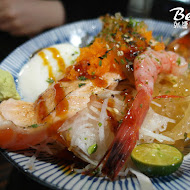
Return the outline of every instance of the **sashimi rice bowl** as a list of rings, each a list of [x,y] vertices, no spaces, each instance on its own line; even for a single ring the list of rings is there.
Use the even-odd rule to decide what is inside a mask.
[[[133,19],[125,19],[119,13],[114,16],[106,15],[101,17],[102,29],[89,44],[83,47],[76,47],[68,43],[57,44],[41,49],[35,53],[23,67],[18,75],[18,91],[22,100],[17,100],[12,97],[4,99],[0,104],[0,148],[10,151],[17,151],[29,149],[35,150],[31,160],[35,158],[37,161],[39,153],[44,152],[68,161],[69,156],[71,170],[87,175],[105,176],[110,180],[117,180],[118,175],[126,178],[132,171],[141,172],[150,177],[154,177],[168,175],[177,170],[182,162],[184,157],[183,152],[189,144],[190,130],[190,86],[189,82],[190,76],[188,65],[188,58],[166,45],[162,40],[158,41],[153,37],[152,32],[148,30],[148,26],[142,21],[137,21]],[[30,164],[29,170],[35,169],[35,165]],[[164,167],[172,169],[169,173],[165,171]],[[162,166],[162,163],[167,160],[171,161]],[[151,172],[146,172],[147,168],[151,166]],[[155,164],[150,165],[153,156]],[[176,166],[174,171],[171,165]]]

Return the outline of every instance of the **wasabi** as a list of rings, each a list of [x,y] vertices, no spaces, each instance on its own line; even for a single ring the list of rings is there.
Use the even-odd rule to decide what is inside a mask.
[[[17,91],[16,92],[16,88],[13,77],[8,71],[3,71],[5,70],[0,69],[0,102],[4,100],[6,100],[10,98],[17,99],[17,100],[21,98],[20,97]]]

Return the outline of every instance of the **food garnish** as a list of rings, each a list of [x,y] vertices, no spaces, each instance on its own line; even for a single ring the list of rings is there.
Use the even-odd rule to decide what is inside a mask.
[[[37,124],[34,124],[29,127],[36,128],[39,126]]]
[[[7,71],[5,71],[1,69],[0,70],[0,102],[4,100],[6,100],[10,98],[15,98],[13,99],[19,100],[20,98],[20,97],[16,89],[16,88],[13,76]]]
[[[95,153],[98,147],[97,144],[95,144],[91,145],[88,149],[88,154],[92,154]]]
[[[151,143],[149,144],[141,144],[136,146],[133,150],[131,154],[131,159],[132,159],[134,163],[140,171],[150,177],[156,177],[169,175],[176,171],[180,166],[182,163],[183,159],[183,155],[178,149],[173,146],[165,144]]]
[[[46,81],[51,84],[52,83],[55,81],[51,78],[48,78]]]

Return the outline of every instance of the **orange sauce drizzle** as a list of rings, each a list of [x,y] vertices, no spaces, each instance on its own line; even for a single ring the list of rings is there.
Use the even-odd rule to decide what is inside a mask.
[[[61,56],[60,52],[55,48],[51,47],[45,49],[49,50],[52,54],[54,59],[57,60],[58,65],[59,69],[61,72],[65,72],[65,64],[64,60]]]
[[[95,85],[93,86],[101,87],[105,87],[103,88],[107,87],[108,84],[107,81],[98,77],[99,78],[92,79],[91,82]]]
[[[60,120],[57,121],[51,124],[51,125],[48,129],[48,133],[51,134],[51,137],[60,142],[62,142],[62,138],[61,138],[59,133],[58,130],[64,122],[66,118],[69,106],[67,99],[65,98],[65,94],[64,90],[60,85],[60,83],[56,83],[54,86],[55,92],[56,92],[54,101],[57,106],[55,107],[56,115],[57,116],[59,116]]]
[[[55,78],[52,70],[52,67],[49,62],[44,52],[42,51],[41,51],[37,54],[42,58],[43,62],[43,65],[48,67],[49,77],[50,78],[54,80],[55,82]]]
[[[56,92],[55,99],[55,103],[57,104],[56,109],[56,115],[62,117],[60,118],[64,119],[68,111],[69,105],[67,99],[65,98],[65,94],[64,90],[60,85],[60,83],[56,83],[54,86]]]

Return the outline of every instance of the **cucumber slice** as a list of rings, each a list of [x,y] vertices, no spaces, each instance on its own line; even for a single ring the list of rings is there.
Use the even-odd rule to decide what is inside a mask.
[[[135,147],[132,152],[131,154],[131,158],[134,163],[141,172],[150,177],[156,177],[169,175],[174,172],[179,168],[182,163],[183,159],[183,155],[178,149],[173,146],[165,144],[151,143],[149,144],[141,144]]]

